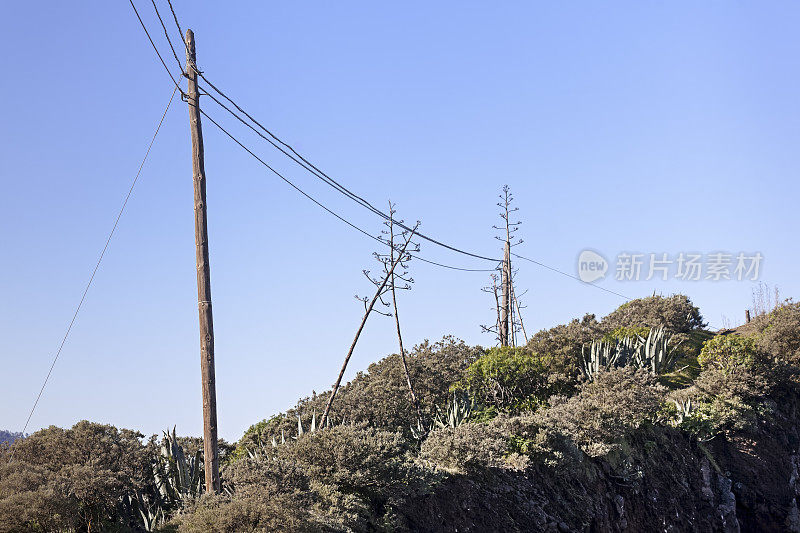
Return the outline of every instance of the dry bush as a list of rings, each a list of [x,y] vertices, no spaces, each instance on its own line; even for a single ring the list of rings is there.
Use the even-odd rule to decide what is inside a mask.
[[[464,472],[473,470],[477,468],[498,467],[506,466],[505,457],[509,451],[506,437],[497,429],[491,425],[480,423],[466,423],[455,428],[447,427],[433,431],[422,444],[420,454],[422,459],[448,471],[455,472]]]
[[[675,334],[687,334],[696,329],[705,327],[700,311],[686,295],[677,294],[668,297],[654,296],[632,300],[623,304],[614,311],[602,319],[601,326],[605,332],[612,332],[620,328],[631,328],[640,327],[655,328],[663,326],[667,330]]]
[[[550,370],[551,374],[556,380],[576,386],[580,375],[581,359],[581,348],[604,334],[594,314],[587,314],[581,320],[575,319],[567,324],[540,331],[533,335],[526,346],[533,352],[551,357]]]
[[[411,426],[416,424],[416,414],[411,403],[404,373],[399,355],[394,354],[370,365],[366,372],[359,372],[353,380],[341,388],[332,407],[331,414],[333,421],[366,422],[373,426],[409,435]],[[468,346],[462,341],[446,336],[440,341],[432,344],[427,341],[415,347],[407,355],[409,369],[424,416],[432,420],[436,413],[436,407],[444,404],[448,401],[450,385],[462,378],[464,370],[484,352],[481,348]],[[314,412],[320,415],[330,392],[325,392],[300,401],[296,407],[286,412],[251,426],[239,441],[236,456],[241,457],[247,454],[245,450],[269,442],[274,435],[280,437],[282,429],[287,437],[297,434],[297,415],[301,416],[305,427],[309,427]]]
[[[800,364],[800,303],[788,301],[768,313],[754,318],[751,323],[746,326],[746,331],[751,332],[756,335],[759,348],[776,358],[791,362],[795,364]]]
[[[0,453],[0,531],[108,531],[114,523],[118,527],[128,525],[129,521],[120,515],[119,503],[124,497],[144,488],[151,481],[150,458],[153,450],[141,442],[142,434],[132,431],[83,421],[66,430],[55,427],[47,428],[13,444],[13,461],[9,463],[10,449]]]
[[[665,391],[646,370],[627,367],[600,372],[593,381],[584,384],[580,393],[573,397],[556,402],[549,408],[537,414],[536,421],[545,431],[565,436],[591,456],[604,455],[613,449],[631,431],[637,428],[646,421],[654,419],[660,408]]]
[[[438,477],[415,463],[409,454],[408,444],[400,434],[362,425],[356,426],[345,425],[306,434],[277,447],[265,447],[258,458],[241,459],[226,467],[223,474],[233,487],[233,494],[204,499],[194,508],[176,520],[181,532],[208,531],[239,531],[238,526],[243,531],[390,531],[397,525],[395,509],[413,496],[426,493]]]
[[[244,533],[295,532],[300,531],[311,533],[333,531],[337,529],[315,520],[313,514],[305,507],[304,495],[272,491],[259,487],[248,492],[247,496],[205,495],[195,505],[179,516],[172,523],[182,533],[227,533],[231,532]]]

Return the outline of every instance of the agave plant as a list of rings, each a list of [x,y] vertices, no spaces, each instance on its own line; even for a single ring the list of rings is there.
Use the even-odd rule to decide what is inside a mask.
[[[297,418],[298,428],[298,432],[297,436],[291,437],[296,440],[300,438],[305,432],[300,415],[298,415]],[[317,427],[316,418],[316,412],[313,410],[311,423],[309,429],[309,433],[314,433],[319,429],[323,429]]]
[[[586,353],[585,346],[582,349],[582,371],[585,377],[590,380],[594,379],[595,375],[603,369],[621,365],[623,362],[623,356],[627,360],[630,349],[629,343],[627,339],[613,343],[601,340],[592,342],[588,354]]]
[[[155,531],[163,525],[171,513],[182,508],[189,501],[199,498],[203,491],[203,470],[202,451],[198,450],[193,456],[188,457],[183,448],[178,441],[175,428],[165,431],[159,450],[151,459],[151,463],[154,485],[149,489],[138,491],[134,497],[128,497],[121,503],[127,515],[132,517],[145,531]]]
[[[198,449],[194,456],[188,457],[183,448],[178,442],[174,427],[172,433],[165,431],[161,447],[161,452],[154,466],[154,475],[159,492],[166,501],[176,503],[180,508],[185,502],[201,497],[203,490],[203,468],[202,451]]]
[[[458,427],[467,421],[473,410],[474,406],[474,401],[470,400],[468,394],[459,394],[454,392],[452,400],[448,402],[444,412],[437,406],[437,413],[435,417],[434,423],[436,427],[443,428],[449,427],[454,428]]]
[[[589,380],[593,380],[598,371],[604,368],[618,367],[630,364],[647,369],[655,375],[671,371],[679,358],[678,343],[670,348],[674,336],[666,332],[664,326],[650,330],[646,338],[638,335],[626,337],[613,342],[600,340],[592,342],[587,355],[584,345],[582,349],[582,372]]]
[[[647,337],[637,336],[639,341],[633,360],[637,366],[648,369],[652,373],[656,375],[671,371],[674,367],[680,355],[677,349],[681,344],[680,342],[669,348],[674,336],[666,332],[663,326],[658,328],[651,329]]]
[[[420,419],[417,419],[416,426],[413,424],[410,425],[411,436],[417,443],[421,443],[428,435],[434,427],[435,423],[430,425],[422,423]]]
[[[135,497],[126,496],[122,504],[126,511],[126,516],[133,515],[133,519],[147,532],[155,531],[167,522],[167,515],[163,503],[140,491]]]
[[[691,415],[693,408],[692,400],[690,396],[685,401],[673,400],[675,404],[677,411],[677,424],[680,424]]]

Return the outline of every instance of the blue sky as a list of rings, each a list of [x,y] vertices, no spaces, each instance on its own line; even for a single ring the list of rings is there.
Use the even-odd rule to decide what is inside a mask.
[[[502,253],[491,226],[497,222],[496,196],[507,182],[516,196],[525,242],[516,251],[574,275],[579,251],[590,247],[613,261],[618,252],[762,252],[762,279],[788,296],[798,295],[796,239],[800,127],[798,92],[800,7],[796,3],[650,2],[503,3],[461,2],[221,3],[174,1],[182,24],[195,30],[199,64],[209,78],[329,174],[379,206],[391,198],[406,221],[422,220],[425,233],[486,256]],[[127,2],[9,3],[0,22],[3,116],[0,141],[0,230],[4,303],[0,308],[0,354],[4,399],[0,406],[0,428],[20,430],[171,91],[171,85]],[[373,267],[373,244],[291,190],[206,122],[205,141],[221,436],[235,441],[250,424],[293,405],[297,398],[331,386],[364,309],[352,296],[371,291],[360,270]],[[90,419],[153,433],[176,424],[180,433],[200,435],[201,425],[190,149],[186,104],[175,100],[29,429]],[[455,272],[413,263],[414,290],[400,295],[404,337],[409,344],[453,334],[472,344],[491,344],[478,325],[492,320],[486,274]],[[531,264],[519,263],[518,288],[526,290],[525,328],[533,332],[590,312],[605,315],[622,299]],[[713,325],[740,321],[751,300],[752,282],[615,281],[612,274],[598,285],[634,297],[657,293],[688,293]],[[354,222],[377,234],[381,222],[306,174],[205,101],[202,106],[299,185]],[[349,376],[397,348],[391,319],[373,316],[350,364]],[[423,257],[475,269],[486,264],[423,243]],[[137,2],[170,67],[174,66],[150,4]]]

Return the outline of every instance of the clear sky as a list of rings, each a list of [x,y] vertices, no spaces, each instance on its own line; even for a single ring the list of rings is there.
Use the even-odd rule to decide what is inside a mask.
[[[504,2],[245,2],[227,3],[174,1],[183,26],[195,30],[199,65],[210,79],[329,174],[381,207],[390,198],[407,221],[422,220],[424,232],[483,255],[502,254],[491,226],[497,222],[496,196],[507,182],[516,196],[525,242],[516,251],[574,275],[579,251],[591,247],[613,263],[618,253],[762,252],[761,279],[790,296],[799,294],[796,245],[800,120],[800,4],[789,2]],[[0,307],[1,429],[21,428],[173,87],[126,1],[121,1],[7,3],[0,24],[3,116],[0,131],[0,233],[3,303]],[[291,406],[299,397],[331,386],[364,310],[352,296],[371,293],[360,270],[373,267],[374,244],[292,191],[206,122],[205,137],[220,434],[234,441],[252,423]],[[201,423],[190,146],[186,104],[176,98],[29,429],[90,419],[153,433],[176,424],[180,433],[200,435]],[[413,262],[414,290],[401,295],[401,315],[407,345],[452,334],[472,344],[492,344],[478,325],[492,321],[486,273],[455,272]],[[524,318],[529,333],[590,312],[605,316],[623,299],[533,265],[519,262],[518,288],[528,290]],[[741,322],[754,281],[617,281],[610,275],[596,284],[632,297],[687,292],[713,326]],[[271,163],[326,204],[376,234],[381,222],[305,173],[227,117],[223,122]],[[373,316],[351,361],[348,377],[397,348],[391,319]],[[475,269],[487,264],[423,243],[423,257]],[[171,68],[177,69],[149,2],[136,2]],[[206,99],[202,106],[221,120],[224,114]]]

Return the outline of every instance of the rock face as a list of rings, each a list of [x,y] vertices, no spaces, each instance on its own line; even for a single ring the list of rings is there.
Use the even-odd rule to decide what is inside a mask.
[[[563,532],[702,532],[715,531],[729,533],[756,531],[760,533],[783,531],[800,532],[800,459],[796,424],[773,425],[772,431],[747,438],[719,438],[703,445],[692,441],[685,434],[666,428],[651,428],[637,433],[624,451],[596,459],[586,457],[561,467],[535,466],[523,472],[485,469],[451,477],[431,494],[421,496],[400,512],[409,530],[444,532],[503,532],[526,531]]]

